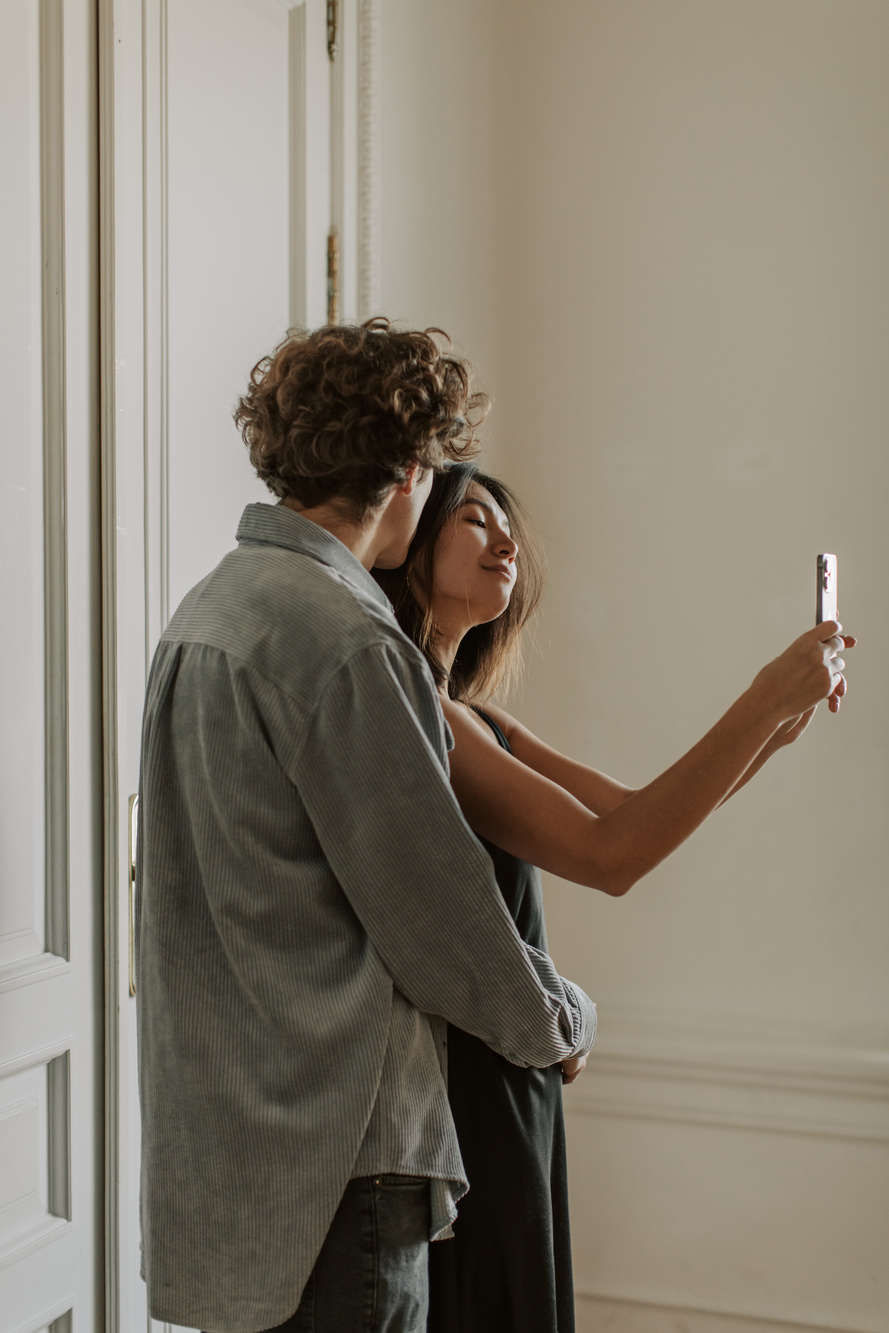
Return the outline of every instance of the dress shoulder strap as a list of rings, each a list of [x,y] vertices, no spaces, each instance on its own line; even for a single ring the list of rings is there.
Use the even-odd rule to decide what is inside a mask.
[[[510,744],[502,730],[493,718],[477,705],[471,704],[470,707],[494,732],[500,746],[505,749],[508,753],[512,753]]]

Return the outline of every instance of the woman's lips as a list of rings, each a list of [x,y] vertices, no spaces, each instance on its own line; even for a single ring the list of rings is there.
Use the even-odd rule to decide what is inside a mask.
[[[496,566],[483,566],[482,568],[488,572],[491,572],[499,575],[504,578],[509,582],[512,582],[513,578],[513,574],[510,567]]]

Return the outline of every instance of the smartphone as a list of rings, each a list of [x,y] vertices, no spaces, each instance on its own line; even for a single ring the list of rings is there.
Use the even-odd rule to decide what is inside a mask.
[[[824,622],[837,620],[837,558],[835,554],[821,553],[817,557],[816,625]]]

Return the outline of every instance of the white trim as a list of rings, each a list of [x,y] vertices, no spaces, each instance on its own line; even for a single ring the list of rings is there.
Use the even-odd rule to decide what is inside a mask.
[[[329,187],[330,191],[329,213],[331,226],[338,229],[340,246],[343,240],[344,130],[343,102],[344,82],[344,61],[343,20],[346,0],[341,0],[337,39],[337,50],[334,60],[328,58],[326,67],[329,77],[330,173]]]
[[[117,384],[115,300],[115,0],[98,0],[99,233],[100,430],[102,612],[103,808],[104,839],[103,871],[105,917],[104,960],[105,1062],[104,1249],[105,1333],[117,1333],[119,1326],[119,1229],[118,1162],[120,1125],[119,1104],[119,1009],[118,1005],[119,857],[118,819],[117,592],[116,419]]]
[[[16,1328],[12,1333],[36,1333],[40,1330],[49,1327],[51,1333],[61,1333],[61,1325],[57,1328],[52,1327],[57,1321],[61,1321],[71,1314],[73,1307],[73,1303],[70,1299],[63,1302],[58,1303]]]
[[[67,960],[69,953],[69,829],[67,511],[65,257],[64,88],[63,10],[61,0],[43,0],[39,8],[41,185],[44,549],[44,655],[46,791],[45,806],[46,887],[45,892],[45,949]]]
[[[780,1025],[728,1016],[705,1019],[698,1015],[669,1014],[602,1003],[599,1007],[600,1033],[583,1077],[566,1092],[565,1111],[574,1115],[608,1115],[889,1142],[889,1034],[874,1030],[826,1030],[822,1027]]]
[[[25,1054],[6,1061],[0,1064],[0,1080],[30,1069],[49,1064],[52,1060],[69,1053],[72,1039],[68,1038],[37,1049],[31,1050]]]
[[[72,1221],[71,1196],[71,1134],[70,1049],[60,1053],[47,1063],[47,1147],[48,1169],[48,1211],[52,1216]]]
[[[326,0],[308,0],[289,14],[289,131],[291,258],[289,323],[293,326],[318,327],[327,321],[327,282],[326,263],[328,234],[331,223],[331,158],[330,145],[331,63],[327,53]],[[313,113],[309,124],[309,107]]]
[[[379,313],[380,283],[380,15],[379,0],[358,0],[357,143],[358,190],[357,195],[358,257],[357,292],[357,312],[360,321]]]
[[[801,1323],[772,1315],[758,1315],[651,1302],[575,1290],[577,1333],[595,1333],[606,1328],[615,1333],[662,1333],[666,1329],[681,1329],[686,1333],[872,1333],[874,1331],[847,1325]]]
[[[284,19],[286,14],[304,5],[307,0],[238,0],[244,5],[263,17],[278,24]]]
[[[32,1239],[17,1239],[0,1250],[0,1269],[6,1268],[60,1238],[74,1229],[74,1222],[54,1217],[48,1217],[37,1225],[29,1234]]]
[[[169,433],[170,429],[169,380],[169,283],[168,0],[142,0],[143,229],[143,265],[144,489],[143,532],[144,548],[145,674],[147,679],[150,656],[170,617]]]
[[[289,273],[289,322],[291,326],[304,325],[306,317],[306,227],[305,206],[306,152],[305,76],[306,52],[306,5],[300,5],[290,14],[288,22],[288,155],[290,236]]]
[[[71,962],[53,953],[44,953],[8,963],[0,967],[0,992],[15,989],[71,970]]]
[[[339,233],[340,271],[340,318],[345,322],[355,321],[358,311],[358,257],[359,235],[357,206],[358,194],[358,0],[340,0],[339,45],[335,64],[339,66],[338,137],[340,160],[339,215],[334,217]]]

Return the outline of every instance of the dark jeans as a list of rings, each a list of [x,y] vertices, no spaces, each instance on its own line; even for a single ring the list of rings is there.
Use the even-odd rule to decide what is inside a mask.
[[[410,1176],[384,1175],[349,1182],[295,1313],[269,1333],[425,1333],[428,1308],[428,1242],[430,1219],[429,1179]]]

